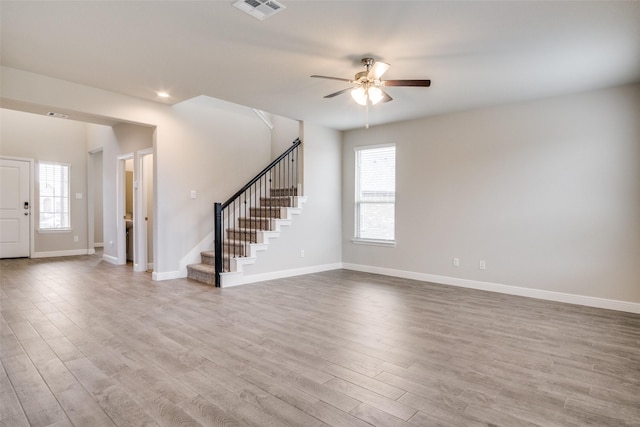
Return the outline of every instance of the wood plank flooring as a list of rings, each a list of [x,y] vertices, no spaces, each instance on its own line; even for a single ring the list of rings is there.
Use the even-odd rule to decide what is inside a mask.
[[[640,315],[623,313],[340,270],[220,290],[187,279],[153,282],[148,273],[134,273],[130,267],[106,264],[97,255],[67,258],[0,260],[1,293],[0,426],[140,426],[144,425],[273,426],[640,426]]]

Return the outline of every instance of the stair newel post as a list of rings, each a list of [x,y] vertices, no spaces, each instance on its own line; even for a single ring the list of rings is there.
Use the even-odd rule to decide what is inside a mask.
[[[298,145],[296,149],[296,168],[297,178],[296,182],[297,194],[301,194],[300,195],[304,194],[304,192],[302,186],[303,168],[300,160],[300,156],[303,150],[302,146]]]
[[[251,186],[250,193],[250,206],[249,213],[250,211],[250,216],[252,216],[252,208],[255,212],[255,183]],[[243,256],[247,256],[248,251],[247,249],[248,237],[248,233],[243,233],[243,239],[244,251]]]
[[[298,194],[302,195],[303,193],[298,189],[300,182],[300,167],[299,163],[298,154],[300,150],[300,147],[297,147],[295,153],[295,166],[296,176],[295,185],[297,190],[297,194]]]
[[[215,213],[214,228],[215,239],[214,243],[215,261],[215,286],[220,288],[220,274],[222,270],[223,258],[222,239],[223,241],[222,232],[222,203],[215,203],[214,206]]]

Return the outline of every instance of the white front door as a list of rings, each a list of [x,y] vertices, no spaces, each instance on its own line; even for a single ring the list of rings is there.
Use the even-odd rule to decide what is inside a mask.
[[[0,258],[6,258],[29,257],[30,233],[30,214],[31,208],[29,200],[30,182],[30,162],[20,160],[0,159]]]

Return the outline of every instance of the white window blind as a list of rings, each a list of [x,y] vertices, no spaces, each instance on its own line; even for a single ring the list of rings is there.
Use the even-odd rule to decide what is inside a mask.
[[[70,229],[70,202],[69,195],[70,191],[69,170],[70,169],[68,165],[50,163],[39,163],[39,229],[48,230]]]
[[[356,227],[355,234],[356,239],[365,239],[383,241],[394,241],[395,235],[395,145],[386,145],[384,146],[362,147],[356,148],[356,192],[355,205],[356,209],[355,216]]]

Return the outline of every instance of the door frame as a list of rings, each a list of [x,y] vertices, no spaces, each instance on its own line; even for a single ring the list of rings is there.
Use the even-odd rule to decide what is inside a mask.
[[[134,163],[134,180],[138,185],[134,185],[134,271],[138,271],[142,272],[147,271],[149,266],[148,255],[148,221],[144,218],[148,217],[147,207],[148,183],[145,178],[147,176],[144,165],[144,160],[148,155],[154,156],[154,149],[151,147],[136,152],[136,160]],[[138,226],[136,230],[135,224],[144,224],[144,226]],[[153,229],[151,233],[153,239]],[[152,224],[154,223],[152,218]]]
[[[134,153],[127,153],[118,156],[116,183],[116,234],[116,251],[117,265],[122,265],[126,264],[126,223],[125,219],[126,209],[126,175],[126,161],[135,159]],[[136,202],[135,179],[136,167],[134,160],[134,189],[133,193],[134,213],[134,226],[135,228]],[[136,243],[134,238],[133,244],[134,246],[134,264],[135,262],[135,253]]]
[[[87,216],[88,220],[87,227],[88,234],[87,245],[88,254],[91,255],[95,254],[95,184],[97,180],[94,163],[95,155],[99,153],[103,153],[103,148],[101,147],[97,149],[88,151],[87,158]],[[100,177],[101,181],[104,177]]]
[[[28,173],[29,179],[29,194],[28,198],[30,207],[29,212],[29,251],[28,249],[29,258],[33,258],[35,251],[35,222],[34,218],[37,213],[34,204],[35,176],[35,160],[32,158],[28,158],[8,156],[0,156],[0,159],[3,159],[17,161],[23,161],[28,163],[29,169]]]

